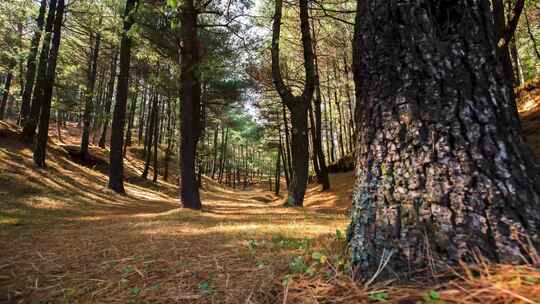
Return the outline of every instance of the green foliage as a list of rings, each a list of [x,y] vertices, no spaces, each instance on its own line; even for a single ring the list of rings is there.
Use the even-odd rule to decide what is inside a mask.
[[[371,297],[369,298],[377,302],[385,302],[383,303],[389,302],[389,295],[387,292],[381,291],[382,292],[377,292],[372,294],[368,297]]]
[[[290,270],[294,273],[298,274],[299,273],[305,273],[308,269],[309,268],[306,264],[302,256],[297,256],[296,257],[295,256],[290,264]]]
[[[132,287],[134,288],[130,288],[129,291],[130,295],[135,297],[139,295],[141,291],[141,289],[137,287]]]
[[[126,266],[122,269],[123,276],[124,275],[128,275],[134,272],[135,271],[133,266],[128,266],[130,265]]]
[[[200,292],[205,296],[212,296],[216,292],[214,288],[211,286],[209,282],[205,281],[204,281],[200,283],[199,283],[198,287]]]

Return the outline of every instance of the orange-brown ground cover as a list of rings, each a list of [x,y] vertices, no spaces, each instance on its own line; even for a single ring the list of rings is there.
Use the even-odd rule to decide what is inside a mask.
[[[346,228],[353,176],[351,172],[332,175],[332,191],[321,194],[313,184],[308,190],[304,209],[281,208],[283,199],[261,189],[242,191],[225,188],[205,178],[202,193],[204,210],[200,212],[179,209],[176,184],[161,181],[156,185],[139,177],[142,166],[135,149],[128,153],[126,162],[127,196],[118,195],[106,189],[107,151],[92,146],[93,163],[82,166],[71,159],[70,152],[76,149],[78,133],[69,129],[63,131],[63,146],[55,138],[49,148],[47,169],[38,169],[33,165],[29,146],[20,142],[16,126],[0,122],[0,303],[373,303],[540,303],[540,269],[534,266],[485,265],[474,268],[457,269],[450,281],[434,277],[426,281],[404,285],[393,282],[380,282],[368,284],[353,282],[343,269],[347,260],[343,234]],[[532,128],[528,138],[536,138],[535,118],[525,121],[523,129]],[[527,115],[535,115],[534,109],[527,109]]]

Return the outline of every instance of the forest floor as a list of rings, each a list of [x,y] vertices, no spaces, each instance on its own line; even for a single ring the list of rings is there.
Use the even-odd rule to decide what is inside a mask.
[[[46,170],[33,166],[30,148],[19,139],[19,130],[13,125],[0,122],[0,287],[0,303],[69,302],[86,303],[215,303],[272,303],[281,286],[282,273],[286,273],[292,258],[301,253],[306,246],[346,228],[348,222],[346,214],[352,176],[349,172],[333,177],[341,186],[332,192],[321,194],[312,186],[309,191],[306,209],[281,208],[284,199],[261,189],[245,191],[225,188],[205,178],[202,193],[204,210],[200,212],[179,209],[178,190],[175,185],[160,181],[156,185],[139,177],[143,163],[130,152],[127,159],[127,196],[117,195],[106,188],[106,151],[92,146],[92,160],[83,167],[70,157],[71,145],[50,144]]]
[[[53,136],[48,152],[48,169],[38,169],[33,165],[30,147],[21,141],[19,128],[0,120],[0,303],[366,303],[370,302],[413,303],[540,303],[540,269],[531,266],[487,265],[474,269],[464,268],[450,281],[439,281],[435,275],[430,281],[411,285],[401,285],[390,282],[368,286],[354,283],[341,269],[346,267],[346,250],[344,243],[353,178],[352,173],[332,174],[332,191],[323,193],[311,184],[306,195],[306,207],[302,209],[282,208],[283,199],[263,189],[235,190],[217,184],[209,179],[204,179],[202,194],[204,210],[199,212],[179,208],[178,187],[161,179],[155,184],[139,177],[143,165],[135,148],[128,153],[126,164],[126,196],[118,195],[107,189],[107,151],[94,146],[91,150],[92,159],[82,165],[74,158],[79,134],[74,126],[62,130],[63,143]],[[536,151],[540,152],[540,91],[534,89],[522,91],[523,128],[528,141]]]

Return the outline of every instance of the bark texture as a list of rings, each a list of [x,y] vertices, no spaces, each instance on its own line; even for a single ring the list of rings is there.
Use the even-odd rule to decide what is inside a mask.
[[[285,83],[281,74],[280,65],[279,44],[281,28],[282,8],[282,0],[276,0],[273,26],[272,47],[272,76],[274,85],[283,103],[287,106],[291,113],[292,134],[291,135],[292,165],[293,169],[289,191],[288,199],[285,205],[292,206],[303,206],[304,197],[306,189],[308,177],[309,153],[308,124],[308,111],[315,88],[315,69],[313,47],[309,21],[308,0],[299,0],[300,14],[300,25],[302,40],[305,74],[305,84],[301,95],[296,96]]]
[[[180,180],[180,199],[183,207],[193,209],[202,209],[195,169],[197,144],[200,136],[200,112],[201,90],[199,66],[200,58],[197,35],[198,31],[197,16],[198,14],[193,0],[186,0],[182,8],[181,18],[182,22],[182,38],[183,46],[181,54],[181,117],[180,152],[181,167],[180,170],[181,175]]]
[[[124,19],[123,30],[120,48],[120,68],[117,85],[116,96],[116,101],[113,114],[113,118],[111,128],[110,157],[110,167],[108,187],[118,193],[125,193],[123,182],[123,147],[126,106],[128,94],[129,73],[131,53],[132,40],[128,33],[134,22],[133,14],[139,0],[127,0],[124,15]]]
[[[362,274],[371,275],[382,259],[390,259],[384,273],[421,271],[432,262],[450,262],[470,258],[471,250],[495,261],[515,261],[526,255],[519,240],[527,235],[537,241],[540,228],[540,180],[538,162],[524,142],[514,120],[511,90],[497,62],[495,38],[488,0],[429,1],[425,0],[359,0],[356,21],[354,52],[354,72],[357,98],[356,119],[358,132],[356,178],[353,194],[352,222],[348,232],[354,263]]]
[[[41,0],[40,8],[36,22],[37,26],[31,41],[30,46],[30,50],[27,61],[27,65],[25,82],[23,88],[21,108],[20,116],[22,121],[29,115],[30,109],[30,103],[36,75],[36,59],[38,52],[41,39],[41,35],[43,28],[45,19],[45,15],[47,6],[47,0]]]
[[[49,8],[46,21],[44,37],[40,54],[37,72],[35,81],[36,81],[33,91],[33,95],[28,115],[23,120],[23,135],[27,141],[32,141],[34,137],[38,122],[41,109],[41,103],[44,86],[46,81],[47,63],[49,56],[51,39],[55,16],[57,0],[51,0],[49,3]]]
[[[97,75],[98,61],[100,44],[101,40],[101,33],[98,32],[95,37],[95,44],[91,50],[89,58],[89,62],[87,74],[87,85],[84,96],[85,98],[85,107],[83,117],[83,131],[81,141],[81,156],[84,160],[89,156],[89,141],[91,125],[92,121],[92,117],[94,113],[95,91],[95,86]]]
[[[39,126],[33,156],[35,164],[40,167],[45,167],[46,150],[48,138],[49,125],[51,105],[56,73],[57,60],[60,48],[62,24],[64,15],[65,5],[65,0],[58,0],[56,11],[56,17],[54,22],[53,33],[50,52],[47,64],[47,68],[44,86],[43,88],[39,121]]]

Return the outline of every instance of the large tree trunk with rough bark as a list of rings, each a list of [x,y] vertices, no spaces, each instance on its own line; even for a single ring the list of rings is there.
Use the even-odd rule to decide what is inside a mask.
[[[520,241],[527,236],[536,241],[540,230],[540,172],[538,162],[520,136],[512,109],[511,90],[497,61],[495,38],[488,0],[431,1],[425,0],[359,0],[356,21],[354,52],[354,72],[357,98],[356,119],[358,129],[356,176],[353,198],[352,221],[349,232],[353,263],[362,275],[372,275],[382,260],[388,259],[384,274],[422,271],[446,263],[471,260],[473,251],[493,261],[515,261],[527,255]]]
[[[116,101],[113,114],[113,118],[111,128],[110,157],[110,167],[108,187],[118,193],[125,193],[123,182],[123,147],[126,106],[128,94],[129,73],[131,53],[132,40],[128,32],[131,28],[135,20],[132,12],[136,6],[139,0],[127,0],[124,15],[124,21],[123,30],[120,48],[120,68],[117,85],[116,96]]]
[[[182,23],[182,34],[183,46],[181,54],[181,103],[180,160],[181,160],[180,177],[180,199],[183,207],[193,209],[202,209],[195,169],[196,165],[196,156],[197,144],[200,133],[200,113],[201,91],[199,64],[200,58],[197,35],[198,31],[197,16],[197,11],[192,0],[186,0],[182,7],[181,19]]]

